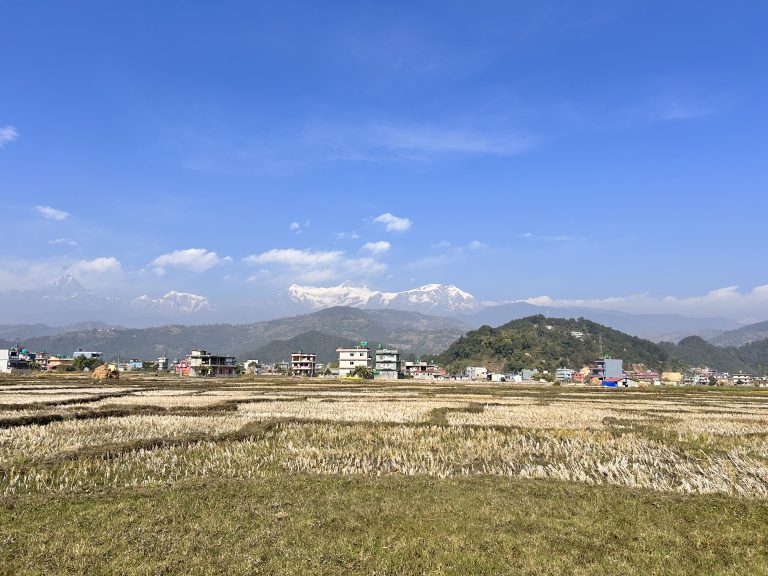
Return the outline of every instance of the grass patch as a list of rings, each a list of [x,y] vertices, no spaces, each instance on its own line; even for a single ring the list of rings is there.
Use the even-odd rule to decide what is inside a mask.
[[[485,408],[485,405],[474,402],[470,402],[466,407],[444,407],[436,408],[430,411],[427,420],[430,424],[444,426],[448,426],[449,424],[447,417],[448,413],[462,413],[479,414],[483,412]]]
[[[0,574],[267,574],[518,574],[525,575],[768,574],[768,505],[717,496],[673,496],[643,491],[538,481],[514,481],[485,477],[445,480],[389,477],[375,479],[303,476],[299,474],[248,481],[189,482],[169,487],[115,491],[106,494],[57,497],[27,495],[8,499],[0,507]]]

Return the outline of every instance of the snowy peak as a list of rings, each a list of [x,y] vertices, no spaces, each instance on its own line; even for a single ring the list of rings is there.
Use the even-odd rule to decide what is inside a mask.
[[[361,308],[390,308],[402,310],[414,310],[439,314],[444,312],[449,314],[471,312],[479,308],[479,304],[472,295],[452,285],[432,284],[401,292],[385,292],[374,290],[362,284],[345,282],[337,286],[327,287],[301,286],[294,284],[288,288],[288,296],[293,302],[316,309],[338,306],[347,306]]]
[[[357,284],[350,282],[344,282],[338,286],[332,287],[319,287],[291,285],[288,290],[289,297],[293,302],[317,309],[339,306],[346,306],[362,308],[370,307],[380,300],[385,293],[373,290],[362,284]]]
[[[131,303],[132,307],[140,310],[149,311],[167,314],[176,313],[193,314],[205,311],[210,311],[211,307],[207,298],[203,296],[195,294],[174,291],[170,291],[160,298],[154,299],[147,295],[143,295],[135,299]]]
[[[72,274],[68,273],[55,281],[51,287],[42,289],[42,297],[46,299],[61,300],[94,300],[98,298],[95,294],[83,286]]]

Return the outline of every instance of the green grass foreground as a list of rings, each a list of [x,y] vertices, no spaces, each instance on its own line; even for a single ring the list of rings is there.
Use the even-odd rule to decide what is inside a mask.
[[[609,575],[650,574],[768,574],[768,502],[717,496],[694,496],[549,481],[514,480],[481,476],[443,480],[415,477],[351,478],[286,474],[254,481],[185,482],[162,487],[116,490],[86,495],[20,495],[0,500],[0,574],[442,574]]]

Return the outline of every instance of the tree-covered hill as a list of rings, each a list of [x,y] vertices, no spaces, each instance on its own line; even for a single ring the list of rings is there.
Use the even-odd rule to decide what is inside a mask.
[[[461,337],[435,359],[452,372],[459,372],[469,365],[482,365],[496,371],[516,371],[525,368],[535,368],[553,370],[560,365],[578,369],[594,361],[601,354],[623,359],[627,367],[634,364],[641,364],[654,369],[679,368],[681,363],[676,359],[672,359],[666,351],[652,342],[639,338],[582,318],[576,319],[549,318],[539,315],[512,321],[497,328],[484,326]]]
[[[659,345],[672,357],[692,366],[707,366],[723,372],[733,373],[741,371],[754,372],[753,366],[743,360],[740,356],[739,349],[733,348],[721,348],[714,345],[697,336],[690,336],[682,340],[677,344],[663,342]]]
[[[336,351],[337,347],[352,347],[360,342],[338,336],[333,336],[314,330],[297,335],[291,339],[275,340],[250,353],[244,354],[243,359],[248,358],[258,359],[261,363],[271,363],[290,360],[290,355],[298,351],[313,353],[317,355],[317,361],[323,363],[337,362],[338,356]]]
[[[164,354],[171,358],[182,358],[193,348],[202,348],[215,353],[230,353],[242,358],[275,340],[287,340],[314,330],[330,336],[353,341],[385,342],[406,352],[418,354],[438,353],[466,331],[466,325],[458,320],[395,310],[361,310],[353,308],[336,307],[305,315],[243,325],[213,324],[191,326],[173,325],[139,329],[113,328],[80,330],[56,335],[28,338],[20,342],[0,339],[0,347],[21,344],[32,350],[71,355],[77,348],[100,351],[109,359],[119,356],[152,359]]]

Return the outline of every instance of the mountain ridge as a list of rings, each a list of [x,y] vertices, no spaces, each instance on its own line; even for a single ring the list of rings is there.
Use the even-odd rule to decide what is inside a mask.
[[[356,341],[365,340],[385,343],[398,347],[404,352],[435,353],[443,349],[470,328],[458,320],[396,310],[365,310],[337,307],[308,314],[247,324],[205,324],[189,326],[175,324],[146,328],[111,328],[99,330],[88,330],[26,339],[23,344],[36,351],[70,354],[78,348],[102,351],[107,357],[126,356],[149,359],[164,355],[171,357],[182,357],[192,349],[201,347],[214,352],[231,353],[237,355],[254,352],[271,341],[289,339],[313,329],[336,338]],[[6,340],[0,346],[16,344]]]

